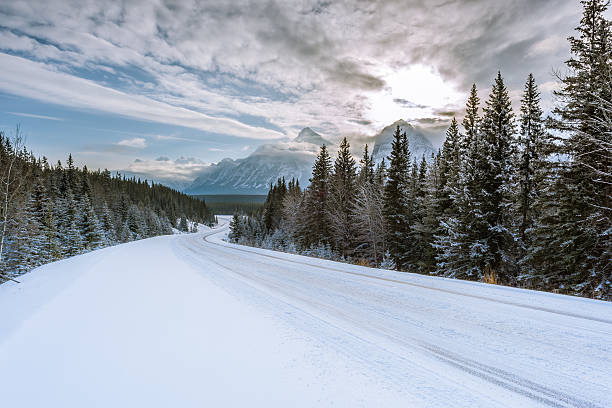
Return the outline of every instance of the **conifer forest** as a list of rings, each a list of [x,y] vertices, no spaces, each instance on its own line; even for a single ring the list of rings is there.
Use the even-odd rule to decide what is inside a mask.
[[[234,214],[229,239],[237,243],[390,269],[612,300],[612,41],[611,22],[604,17],[607,2],[585,0],[582,19],[573,37],[569,38],[572,56],[566,63],[567,72],[558,75],[559,87],[555,92],[556,104],[550,115],[543,115],[536,77],[527,73],[519,110],[515,111],[501,72],[492,80],[490,95],[483,97],[474,85],[468,95],[464,117],[452,119],[441,149],[431,157],[411,157],[406,135],[397,127],[390,156],[376,165],[366,144],[360,160],[355,159],[346,138],[341,143],[336,157],[332,158],[326,146],[322,146],[314,163],[309,186],[304,189],[294,180],[279,179],[270,189],[263,209],[248,215]]]
[[[1,258],[0,281],[15,280],[20,275],[42,264],[120,243],[161,235],[172,234],[174,228],[187,232],[194,228],[193,223],[213,224],[216,218],[206,207],[204,202],[161,185],[133,178],[127,179],[119,174],[112,175],[110,171],[91,171],[84,167],[80,169],[75,166],[70,154],[65,163],[49,164],[46,158],[36,158],[23,144],[22,131],[18,128],[10,135],[0,134],[1,203],[0,254]]]

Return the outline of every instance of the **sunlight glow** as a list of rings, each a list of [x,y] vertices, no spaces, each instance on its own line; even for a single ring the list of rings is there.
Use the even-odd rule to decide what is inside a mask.
[[[409,120],[434,117],[434,110],[460,105],[464,95],[456,90],[454,84],[444,81],[440,74],[434,68],[422,65],[413,65],[407,68],[390,72],[383,77],[387,84],[386,89],[368,96],[371,106],[369,119],[376,123],[383,124],[391,123],[400,118]]]

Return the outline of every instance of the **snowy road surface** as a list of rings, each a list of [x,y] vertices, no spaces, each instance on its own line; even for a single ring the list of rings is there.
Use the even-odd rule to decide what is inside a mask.
[[[44,266],[21,278],[22,284],[8,283],[0,286],[0,407],[314,407],[612,407],[612,303],[372,269],[227,244],[221,241],[225,227],[209,233],[160,237],[109,248]]]

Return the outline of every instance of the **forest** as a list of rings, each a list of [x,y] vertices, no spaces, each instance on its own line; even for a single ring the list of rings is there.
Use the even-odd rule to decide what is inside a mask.
[[[75,167],[72,156],[68,156],[64,165],[60,161],[53,167],[45,157],[37,158],[23,146],[21,131],[18,126],[11,136],[0,133],[0,260],[0,281],[15,280],[20,275],[42,264],[112,245],[155,236],[173,233],[172,227],[187,232],[194,228],[195,223],[213,224],[216,218],[207,208],[204,202],[161,185],[133,178],[128,179],[117,173],[113,175],[107,170],[89,171],[86,166],[81,169]]]
[[[314,164],[309,186],[303,190],[296,181],[281,178],[270,190],[262,210],[248,216],[234,214],[229,237],[233,242],[390,269],[612,300],[612,222],[612,49],[611,22],[604,17],[608,2],[584,1],[583,15],[574,37],[568,38],[572,57],[566,63],[567,73],[558,75],[559,87],[555,94],[555,107],[549,115],[543,115],[536,78],[528,74],[518,112],[513,112],[512,102],[500,71],[494,79],[488,99],[482,104],[475,84],[469,93],[463,119],[452,119],[442,147],[433,157],[411,157],[406,135],[396,129],[391,155],[376,166],[366,145],[359,163],[353,156],[346,137],[341,143],[333,163],[326,146],[322,146]]]

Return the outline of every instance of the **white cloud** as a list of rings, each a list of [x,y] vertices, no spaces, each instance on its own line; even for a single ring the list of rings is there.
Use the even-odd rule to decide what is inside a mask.
[[[42,115],[34,114],[19,112],[5,112],[12,115],[33,118],[46,120],[59,121],[63,121],[64,119],[62,118],[51,116]]]
[[[195,179],[200,172],[209,166],[210,164],[194,158],[186,158],[182,157],[175,160],[172,160],[166,157],[161,157],[154,160],[135,160],[124,170],[134,174],[142,175],[151,179],[155,179],[163,181],[172,181],[189,182]]]
[[[137,137],[139,138],[125,139],[120,141],[116,143],[117,145],[127,147],[142,149],[147,147],[146,139]]]
[[[0,52],[0,89],[6,92],[48,102],[85,109],[102,111],[143,120],[177,125],[215,133],[254,139],[277,139],[285,136],[276,131],[259,127],[250,126],[230,118],[215,117],[181,107],[174,106],[140,95],[132,95],[96,84],[95,82],[56,71],[45,64],[6,54]]]
[[[562,65],[562,43],[578,21],[581,6],[574,0],[519,0],[503,3],[484,0],[460,1],[433,0],[429,1],[331,2],[316,0],[294,0],[255,2],[247,0],[198,2],[191,0],[175,2],[124,1],[31,0],[26,2],[9,2],[0,9],[1,24],[9,30],[0,31],[0,49],[48,63],[44,70],[69,72],[106,70],[121,82],[121,96],[100,91],[71,80],[72,89],[84,88],[91,102],[71,101],[75,93],[46,87],[40,83],[52,79],[47,73],[39,80],[33,73],[18,76],[14,92],[56,103],[73,103],[79,107],[98,109],[141,119],[181,125],[214,132],[258,139],[292,136],[302,127],[315,126],[333,138],[345,134],[371,133],[388,124],[388,115],[381,115],[380,97],[386,97],[389,72],[409,72],[413,66],[433,67],[449,89],[457,89],[466,96],[472,81],[482,89],[488,87],[497,70],[501,69],[510,87],[519,91],[530,70],[542,82],[549,81],[551,69]],[[242,115],[261,117],[282,131],[277,132],[246,125],[237,120]],[[392,119],[416,119],[424,114],[417,109],[396,110],[395,106]],[[135,67],[145,73],[144,78],[131,78],[121,70]],[[463,100],[443,109],[461,111]],[[402,99],[415,102],[414,96],[408,88]],[[94,98],[105,93],[99,105]],[[8,75],[2,68],[0,78]]]

